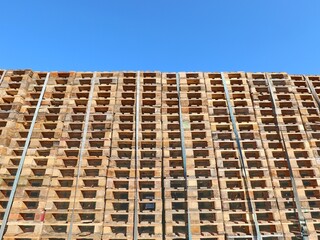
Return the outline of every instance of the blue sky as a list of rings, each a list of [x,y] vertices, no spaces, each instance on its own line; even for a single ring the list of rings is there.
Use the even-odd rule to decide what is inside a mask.
[[[295,0],[144,0],[59,0],[52,1],[40,0],[3,0],[1,4],[0,35],[0,68],[6,69],[21,68],[30,68],[43,71],[54,70],[98,71],[127,70],[192,71],[282,71],[291,73],[320,74],[320,0],[299,1]]]

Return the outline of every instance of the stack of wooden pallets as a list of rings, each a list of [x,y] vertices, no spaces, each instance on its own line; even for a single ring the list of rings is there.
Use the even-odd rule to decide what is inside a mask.
[[[159,72],[35,72],[31,70],[0,70],[0,238],[10,240],[111,239],[142,239],[149,240],[172,239],[220,240],[225,239],[320,239],[320,76],[291,75],[284,73],[277,73]]]

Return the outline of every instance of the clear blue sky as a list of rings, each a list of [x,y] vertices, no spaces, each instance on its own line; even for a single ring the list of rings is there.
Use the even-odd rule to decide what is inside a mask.
[[[195,0],[38,0],[3,0],[1,4],[0,35],[0,68],[8,69],[17,68],[31,68],[35,70],[82,70],[86,71],[101,70],[148,70],[171,71],[285,71],[291,73],[320,74],[320,0],[314,0]]]

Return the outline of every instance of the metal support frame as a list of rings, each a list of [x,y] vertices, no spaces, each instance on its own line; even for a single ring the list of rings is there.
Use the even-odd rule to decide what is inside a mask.
[[[164,150],[163,145],[164,147],[164,141],[163,134],[161,134],[162,140],[161,138],[162,143],[161,158],[161,191],[162,209],[162,240],[165,240],[166,236],[166,213],[165,209],[166,205],[165,196],[165,190],[164,171]],[[162,73],[161,76],[161,80],[160,84],[161,88],[160,103],[161,103],[160,108],[161,115],[162,115],[162,105],[163,98],[162,89],[162,82],[163,84],[162,77]],[[163,121],[162,116],[161,117],[161,133],[163,133]]]
[[[251,211],[252,217],[254,223],[256,234],[256,239],[258,240],[262,240],[262,237],[260,231],[256,213],[255,208],[256,207],[252,204],[251,199],[248,190],[248,178],[244,161],[241,144],[239,134],[237,128],[236,121],[233,112],[233,107],[232,107],[228,89],[226,81],[224,77],[224,73],[222,72],[221,71],[221,76],[225,93],[228,108],[231,121],[232,121],[233,131],[235,135],[237,146],[237,150],[238,150],[241,167],[242,175],[244,179],[245,189],[245,190],[247,197],[249,209]]]
[[[184,129],[183,125],[182,112],[181,102],[180,89],[180,78],[179,73],[176,73],[176,82],[178,99],[179,115],[180,134],[181,144],[181,150],[182,154],[183,166],[185,182],[185,187],[186,195],[188,192],[188,185],[187,166],[186,161],[187,161],[185,144]],[[188,202],[186,202],[187,210],[187,239],[190,240],[192,239],[190,215]]]
[[[75,202],[76,204],[77,193],[79,181],[81,168],[82,166],[83,154],[85,146],[87,134],[88,126],[89,124],[90,112],[94,90],[94,88],[96,80],[96,72],[94,72],[91,80],[91,84],[88,102],[87,105],[85,120],[85,124],[84,126],[79,155],[79,158],[77,171],[77,175],[75,187],[75,191],[73,205],[70,222],[70,225],[68,233],[68,238],[66,239],[71,240],[72,238],[72,231],[74,218]]]
[[[138,71],[137,74],[138,75],[136,79],[136,97],[135,102],[136,100],[135,107],[136,105],[135,114],[135,160],[134,164],[135,176],[135,184],[134,205],[134,211],[133,236],[134,240],[138,239],[138,188],[138,173],[137,169],[138,165],[138,161],[139,153],[138,155],[139,143],[139,133],[140,107],[140,71]]]
[[[272,87],[273,87],[272,81],[269,78],[266,73],[266,75],[267,83],[271,98],[272,102],[273,110],[275,117],[276,125],[281,138],[281,141],[285,151],[286,160],[287,162],[290,175],[290,178],[292,186],[294,196],[296,207],[298,214],[298,218],[299,224],[301,228],[301,236],[303,240],[308,240],[309,238],[308,230],[301,206],[300,200],[298,194],[296,185],[290,160],[289,155],[287,149],[286,142],[285,142],[282,130],[279,125],[278,119],[278,115],[276,110],[276,106],[275,99]]]
[[[115,131],[112,130],[114,125],[115,119],[115,113],[114,108],[111,113],[112,114],[112,118],[110,121],[111,124],[110,129],[111,133],[110,140],[109,148],[110,154],[107,159],[106,174],[105,179],[106,183],[108,180],[110,165],[111,159],[110,161],[112,149],[112,144],[114,140],[116,135]],[[104,211],[103,218],[103,224],[106,220],[106,212],[107,194],[107,189],[104,194],[104,203],[103,207]],[[117,82],[115,83],[116,87],[115,94],[114,93],[115,103],[117,103],[117,94],[116,94],[118,91],[118,77],[111,77],[112,81]],[[105,233],[104,228],[102,230],[102,239],[104,239],[104,237],[103,237]],[[107,114],[107,118],[108,120],[108,116]],[[107,113],[108,115],[108,112]]]
[[[7,223],[11,209],[16,191],[19,181],[22,170],[27,153],[31,138],[38,114],[47,85],[49,79],[50,73],[48,72],[45,79],[44,84],[41,91],[36,108],[33,116],[32,121],[26,140],[20,160],[19,164],[12,187],[10,194],[8,203],[5,212],[2,222],[0,230],[0,239],[3,239]]]
[[[4,78],[7,71],[5,69],[4,72],[3,72],[1,77],[0,80],[0,87],[2,83]]]

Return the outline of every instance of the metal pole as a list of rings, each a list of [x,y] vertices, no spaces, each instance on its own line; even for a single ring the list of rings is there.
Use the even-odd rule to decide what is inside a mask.
[[[289,156],[287,150],[286,142],[285,142],[282,130],[279,126],[278,121],[278,117],[276,109],[275,99],[274,94],[272,88],[273,85],[268,76],[266,74],[267,84],[268,82],[268,87],[272,101],[274,115],[275,115],[276,124],[278,129],[278,131],[281,137],[281,141],[283,145],[285,152],[287,162],[290,175],[290,178],[294,195],[295,202],[298,213],[298,216],[299,224],[301,228],[301,236],[303,240],[308,240],[308,230],[307,228],[305,219],[301,208],[301,205],[299,197],[297,190],[295,181],[291,164]]]
[[[2,74],[0,81],[0,87],[2,83],[4,78],[7,71],[5,69],[4,72]]]
[[[178,93],[179,118],[180,132],[181,144],[182,158],[183,162],[183,166],[185,182],[185,187],[186,195],[188,192],[188,185],[187,166],[186,161],[187,161],[185,145],[184,131],[182,115],[181,101],[180,90],[180,77],[178,72],[176,75],[177,95]],[[189,206],[188,202],[186,202],[187,210],[187,239],[190,240],[192,239],[190,215],[189,210]]]
[[[135,122],[135,171],[135,188],[134,209],[134,227],[133,231],[134,240],[138,239],[138,212],[137,214],[138,208],[138,173],[137,169],[138,165],[138,159],[139,153],[138,155],[139,143],[139,122],[140,118],[139,114],[140,110],[140,71],[138,71],[137,74],[138,75],[136,79],[136,97]]]
[[[27,152],[31,139],[32,134],[36,121],[41,104],[46,88],[49,79],[50,73],[47,73],[38,101],[35,112],[33,116],[32,122],[29,130],[22,154],[17,171],[10,194],[9,199],[5,212],[2,222],[0,230],[0,239],[4,239],[3,238],[5,231],[5,227],[6,227],[9,216],[13,202],[15,194],[18,184],[23,167]]]
[[[238,132],[235,118],[233,112],[233,110],[230,99],[229,92],[223,72],[221,72],[221,76],[224,88],[226,99],[230,117],[232,122],[233,130],[234,133],[236,138],[237,148],[238,150],[241,167],[242,174],[245,181],[246,188],[248,199],[249,208],[251,209],[252,213],[252,218],[254,223],[256,234],[256,239],[258,240],[262,240],[262,237],[260,231],[256,213],[255,208],[256,207],[252,204],[250,196],[248,192],[248,182],[245,164],[244,161],[240,139]]]
[[[81,146],[79,154],[79,159],[77,171],[77,176],[76,181],[74,198],[73,205],[72,213],[71,214],[70,225],[68,233],[68,240],[72,240],[72,232],[74,216],[74,212],[77,195],[77,191],[79,182],[81,168],[82,166],[83,154],[85,146],[87,133],[90,115],[90,111],[91,107],[93,94],[94,92],[94,88],[96,80],[96,73],[95,71],[91,80],[91,84],[88,102],[87,105],[85,120],[85,123],[81,142]]]

